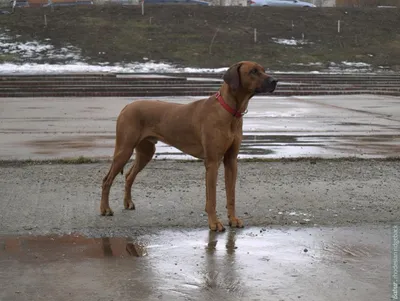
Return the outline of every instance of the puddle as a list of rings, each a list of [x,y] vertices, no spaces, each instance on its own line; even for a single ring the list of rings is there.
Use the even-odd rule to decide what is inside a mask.
[[[251,109],[244,122],[244,137],[239,156],[249,158],[313,157],[368,157],[397,156],[400,139],[398,132],[399,125],[396,108],[391,97],[362,96],[330,97],[325,96],[313,97],[304,96],[292,97],[254,97]],[[0,156],[4,159],[52,159],[66,157],[109,157],[113,154],[116,116],[131,98],[117,98],[110,102],[110,98],[98,98],[94,99],[74,98],[68,100],[69,105],[65,107],[65,100],[52,100],[50,105],[48,100],[38,98],[33,105],[31,100],[23,100],[9,103],[8,110],[3,114],[2,141]],[[159,142],[157,146],[157,154],[160,159],[193,159]],[[163,97],[159,100],[185,103],[200,97]],[[381,148],[362,139],[366,136],[379,143],[378,139],[387,139]],[[388,120],[387,115],[393,115]]]
[[[390,255],[390,231],[381,228],[369,229],[288,228],[282,229],[249,228],[236,230],[229,229],[224,233],[217,233],[206,230],[166,230],[138,237],[128,237],[90,238],[77,234],[61,236],[50,236],[0,237],[0,243],[1,287],[0,300],[82,300],[82,295],[87,300],[235,300],[288,300],[335,301],[340,299],[359,301],[365,301],[389,300]]]
[[[62,259],[102,258],[109,257],[118,257],[122,258],[131,256],[142,257],[147,255],[146,245],[135,242],[130,238],[107,237],[101,238],[90,238],[80,235],[66,235],[64,236],[40,236],[12,237],[0,238],[0,252],[13,258],[19,258],[24,261],[35,260],[52,261]]]
[[[88,149],[92,148],[96,146],[96,136],[83,136],[79,137],[73,137],[66,139],[37,140],[29,141],[24,144],[35,148],[36,149],[35,153],[48,154],[54,153],[56,152],[60,152],[66,149]]]
[[[399,150],[399,135],[383,135],[375,136],[371,135],[365,136],[319,135],[298,136],[294,134],[282,135],[260,133],[244,134],[239,156],[240,158],[264,158],[320,156],[331,157],[338,155],[352,154],[354,156],[373,156],[378,154],[393,155]],[[50,139],[40,139],[28,141],[23,143],[25,146],[32,147],[32,153],[39,155],[61,155],[72,151],[76,155],[87,155],[90,150],[90,156],[99,155],[110,156],[114,147],[115,139],[114,135],[89,135]],[[189,160],[194,158],[181,152],[177,149],[158,141],[156,149],[155,159],[180,159]],[[375,144],[372,142],[379,142],[380,144]],[[82,152],[78,154],[74,152]]]

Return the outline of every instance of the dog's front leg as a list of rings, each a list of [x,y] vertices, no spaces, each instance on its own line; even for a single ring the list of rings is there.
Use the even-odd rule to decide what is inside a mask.
[[[205,164],[206,170],[206,206],[205,210],[208,215],[208,219],[209,227],[212,231],[216,231],[221,232],[225,230],[224,226],[218,219],[216,213],[216,189],[219,163],[218,160],[206,160]]]
[[[236,227],[241,228],[244,226],[243,221],[236,217],[235,204],[235,189],[237,177],[237,153],[235,149],[230,149],[224,157],[225,184],[226,193],[227,201],[226,206],[228,215],[229,223],[230,227]]]

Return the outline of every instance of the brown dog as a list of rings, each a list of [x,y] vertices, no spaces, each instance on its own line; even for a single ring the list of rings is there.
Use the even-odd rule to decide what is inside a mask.
[[[114,179],[128,161],[135,150],[136,154],[134,164],[126,175],[124,203],[125,209],[135,209],[131,194],[131,187],[137,175],[148,163],[152,158],[155,152],[155,145],[158,140],[176,148],[187,154],[204,160],[206,172],[206,203],[205,210],[208,215],[208,222],[211,230],[223,231],[225,226],[217,219],[216,210],[216,187],[218,170],[222,159],[225,167],[225,183],[227,202],[226,206],[229,220],[229,225],[233,227],[243,227],[243,222],[236,216],[235,207],[235,188],[237,173],[237,158],[242,139],[242,117],[245,113],[250,99],[257,93],[273,92],[277,84],[277,80],[266,74],[264,68],[255,62],[244,61],[231,66],[223,76],[224,82],[217,94],[188,104],[180,104],[155,101],[136,101],[124,107],[117,119],[116,134],[116,142],[113,161],[109,171],[103,180],[100,210],[102,215],[114,215],[109,205],[109,196],[110,188]]]

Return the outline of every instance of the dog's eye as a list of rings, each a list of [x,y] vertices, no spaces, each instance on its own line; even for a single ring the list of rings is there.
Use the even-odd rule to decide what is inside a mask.
[[[253,68],[250,72],[250,74],[252,74],[257,75],[259,72],[257,68]]]

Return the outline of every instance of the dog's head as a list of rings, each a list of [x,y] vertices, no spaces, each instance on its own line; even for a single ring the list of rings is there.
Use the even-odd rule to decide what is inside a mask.
[[[230,67],[226,72],[223,77],[224,82],[229,85],[231,91],[234,92],[242,91],[248,93],[254,94],[270,92],[271,93],[275,90],[278,80],[269,75],[265,73],[265,69],[260,65],[254,62],[247,61],[243,61],[235,64]]]

